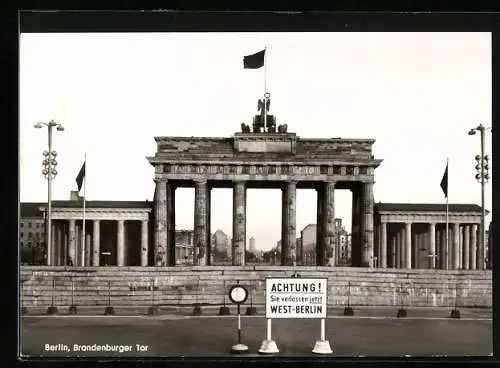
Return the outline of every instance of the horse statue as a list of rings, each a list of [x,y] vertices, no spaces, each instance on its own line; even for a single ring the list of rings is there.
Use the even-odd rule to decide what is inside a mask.
[[[278,132],[281,133],[287,133],[287,124],[282,124],[284,125],[279,125],[278,128]]]
[[[250,133],[250,129],[249,125],[248,125],[244,123],[241,124],[241,129],[242,133]]]

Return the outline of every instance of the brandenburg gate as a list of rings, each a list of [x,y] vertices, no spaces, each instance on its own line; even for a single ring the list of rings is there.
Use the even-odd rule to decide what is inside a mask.
[[[372,151],[373,139],[347,139],[335,138],[323,139],[301,138],[294,133],[288,133],[286,124],[276,127],[276,121],[273,115],[266,114],[263,100],[259,100],[260,115],[255,115],[251,132],[248,125],[242,124],[242,131],[229,138],[209,137],[155,137],[157,151],[154,156],[146,158],[154,166],[156,187],[154,202],[154,265],[175,266],[175,189],[183,187],[195,187],[194,232],[195,265],[210,265],[210,194],[212,188],[233,188],[233,224],[232,257],[233,265],[244,265],[246,242],[246,191],[250,188],[278,188],[282,190],[281,265],[293,265],[297,264],[296,243],[296,190],[303,188],[317,190],[317,232],[316,261],[319,266],[327,265],[326,249],[334,250],[335,204],[335,189],[350,189],[352,193],[352,242],[353,266],[364,267],[373,267],[374,247],[374,199],[373,194],[374,172],[382,160],[374,158]]]

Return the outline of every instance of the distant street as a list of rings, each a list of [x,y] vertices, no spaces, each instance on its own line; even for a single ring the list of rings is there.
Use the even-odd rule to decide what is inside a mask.
[[[160,315],[155,317],[143,316],[29,316],[21,318],[21,351],[23,355],[34,356],[146,356],[157,357],[176,356],[231,356],[230,350],[237,340],[237,316],[206,316],[194,317],[178,315]],[[482,316],[461,319],[412,317],[404,319],[379,317],[356,317],[331,317],[326,320],[326,333],[335,357],[372,356],[475,356],[487,356],[493,351],[492,336],[492,319]],[[312,356],[311,350],[320,333],[320,320],[273,320],[273,336],[282,356]],[[242,342],[250,348],[247,356],[255,357],[266,334],[266,319],[262,316],[242,316]],[[128,352],[110,352],[74,351],[74,344],[78,345],[84,350],[86,345],[119,345]]]

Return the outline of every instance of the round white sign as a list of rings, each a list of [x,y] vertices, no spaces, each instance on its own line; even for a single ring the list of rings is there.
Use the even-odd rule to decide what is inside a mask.
[[[234,286],[231,290],[229,295],[231,300],[235,303],[243,303],[246,299],[248,295],[247,291],[244,287],[240,286]]]

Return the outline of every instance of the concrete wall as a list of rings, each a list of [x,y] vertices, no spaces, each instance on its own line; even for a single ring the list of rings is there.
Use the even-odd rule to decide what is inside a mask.
[[[328,277],[328,302],[330,306],[341,306],[347,304],[347,296],[350,289],[350,305],[355,306],[399,306],[401,302],[408,306],[434,306],[453,307],[455,303],[454,294],[458,291],[458,307],[492,307],[492,271],[412,270],[389,270],[354,268],[261,266],[230,267],[224,266],[166,267],[99,267],[63,267],[21,266],[20,278],[21,306],[50,306],[53,297],[55,306],[68,306],[73,303],[79,306],[107,305],[110,294],[112,306],[150,306],[154,297],[155,304],[160,305],[184,306],[199,303],[211,305],[222,305],[224,298],[228,304],[227,291],[238,280],[251,291],[251,300],[255,306],[264,305],[265,280],[266,276],[279,277],[289,277],[297,270],[302,277]],[[246,303],[250,305],[250,296]]]

